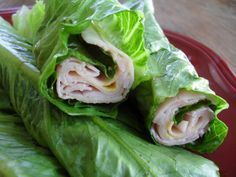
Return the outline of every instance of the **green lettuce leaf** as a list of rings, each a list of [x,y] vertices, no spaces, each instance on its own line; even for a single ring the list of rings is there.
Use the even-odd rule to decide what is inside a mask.
[[[21,36],[22,36],[29,39],[32,43],[34,41],[36,34],[44,19],[45,11],[45,6],[43,2],[44,1],[38,0],[40,1],[36,1],[36,4],[32,7],[34,8],[30,9],[27,6],[23,6],[16,14],[13,14],[12,18],[13,24],[15,28]]]
[[[9,99],[1,88],[0,89],[0,109],[1,111],[5,110],[3,111],[9,111],[7,110],[11,111],[11,105]]]
[[[210,123],[210,128],[204,136],[204,138],[199,139],[195,142],[185,145],[186,147],[187,148],[197,151],[201,153],[207,152],[211,152],[215,151],[216,147],[217,147],[221,144],[222,144],[228,131],[228,128],[226,124],[220,120],[216,118],[214,118]],[[214,143],[216,144],[213,144]]]
[[[115,69],[114,63],[108,64],[104,60],[98,61],[98,59],[91,58],[91,55],[83,57],[84,52],[81,52],[81,47],[82,43],[76,43],[77,48],[71,48],[75,43],[70,40],[71,36],[78,36],[87,28],[92,26],[98,32],[102,39],[119,49],[130,57],[133,61],[135,72],[135,80],[133,84],[133,89],[143,81],[147,79],[146,73],[147,69],[147,60],[148,52],[145,50],[143,37],[144,29],[142,22],[143,15],[141,12],[128,10],[120,5],[116,0],[95,0],[83,1],[77,0],[73,1],[69,0],[58,1],[55,0],[45,1],[46,7],[44,13],[40,13],[44,6],[40,0],[30,12],[24,8],[17,13],[13,18],[14,26],[17,31],[21,34],[30,29],[28,26],[32,26],[33,41],[35,41],[34,50],[34,54],[36,57],[36,64],[41,73],[39,81],[39,88],[41,93],[52,103],[62,110],[70,115],[94,115],[114,118],[117,114],[116,110],[117,104],[100,104],[102,105],[86,104],[78,101],[70,100],[63,100],[57,96],[55,85],[57,77],[56,70],[57,65],[70,56],[80,56],[80,58],[87,58],[85,62],[96,65],[108,78],[113,76],[116,71]],[[37,24],[30,23],[26,24],[23,19],[25,16],[38,22]],[[39,23],[43,17],[45,17],[36,35],[34,30],[38,28]],[[40,20],[36,21],[34,13],[38,15]],[[82,47],[84,48],[88,51],[88,47]],[[28,41],[32,41],[31,36]],[[24,35],[27,39],[27,35]]]
[[[11,107],[9,99],[7,97],[6,92],[0,89],[0,98],[4,98],[0,100],[0,154],[0,176],[13,177],[34,177],[39,174],[46,177],[61,177],[66,176],[64,169],[60,166],[58,162],[49,151],[37,145],[35,141],[32,138],[26,131],[20,117],[19,118]],[[2,106],[4,103],[9,106]]]
[[[150,50],[150,55],[148,62],[149,73],[152,79],[141,84],[136,90],[136,96],[140,109],[144,116],[146,124],[148,129],[151,129],[152,123],[159,106],[168,98],[176,96],[182,89],[189,91],[206,95],[214,107],[215,119],[210,124],[210,128],[206,134],[199,140],[188,146],[187,147],[193,150],[201,152],[212,152],[218,148],[222,143],[228,132],[227,126],[217,118],[217,114],[228,107],[227,102],[222,98],[218,96],[209,88],[209,84],[206,79],[199,77],[195,69],[185,54],[180,50],[171,45],[156,20],[154,14],[154,8],[152,0],[133,0],[129,1],[124,1],[124,5],[134,10],[140,10],[144,12],[145,20],[144,22],[145,26],[145,42],[146,48]],[[216,136],[218,132],[220,136]]]
[[[1,55],[0,60],[0,84],[4,87],[7,94],[9,94],[11,103],[16,111],[21,117],[29,133],[42,145],[49,148],[69,173],[72,176],[91,176],[98,177],[115,176],[113,177],[134,176],[184,176],[219,176],[218,169],[214,163],[202,157],[179,148],[170,148],[154,145],[147,141],[144,136],[116,120],[92,116],[88,117],[72,117],[62,112],[43,98],[37,90],[37,85],[33,83],[28,74],[31,73],[31,77],[39,75],[39,71],[31,64],[26,62],[28,59],[23,56],[30,56],[30,52],[24,46],[24,41],[12,31],[4,31],[4,35],[8,37],[8,41],[3,40],[2,26],[0,24],[0,51]],[[13,44],[20,39],[18,48]],[[22,61],[15,65],[11,65],[17,61]],[[24,70],[19,70],[19,68],[24,68]],[[124,117],[124,113],[119,115]]]

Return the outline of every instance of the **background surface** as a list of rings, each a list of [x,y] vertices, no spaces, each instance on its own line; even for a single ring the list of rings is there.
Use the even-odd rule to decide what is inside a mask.
[[[169,0],[153,0],[155,6],[156,12],[156,16],[161,26],[166,29],[191,37],[196,40],[204,44],[215,51],[217,53],[226,61],[232,70],[236,73],[236,0]],[[0,9],[7,8],[16,7],[22,5],[22,4],[29,5],[33,4],[36,1],[32,0],[0,0]]]

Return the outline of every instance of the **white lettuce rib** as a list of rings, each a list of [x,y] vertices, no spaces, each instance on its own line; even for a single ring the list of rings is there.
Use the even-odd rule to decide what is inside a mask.
[[[78,58],[69,58],[65,60],[57,66],[57,83],[56,87],[58,96],[63,99],[75,99],[82,102],[87,103],[115,103],[120,101],[124,99],[129,91],[131,87],[134,80],[134,69],[132,61],[126,54],[109,43],[101,38],[92,28],[88,28],[81,34],[84,41],[90,44],[98,46],[107,53],[111,56],[116,64],[116,72],[113,78],[111,79],[106,78],[102,72],[97,68],[90,64],[86,63],[82,61]]]
[[[170,146],[187,144],[196,140],[200,137],[207,131],[209,123],[214,117],[214,113],[209,107],[205,106],[187,113],[184,116],[184,118],[178,125],[174,124],[173,118],[179,108],[183,107],[197,103],[202,100],[207,100],[206,96],[201,94],[184,91],[181,91],[176,97],[170,98],[163,103],[159,107],[152,125],[151,131],[152,135],[159,143]]]

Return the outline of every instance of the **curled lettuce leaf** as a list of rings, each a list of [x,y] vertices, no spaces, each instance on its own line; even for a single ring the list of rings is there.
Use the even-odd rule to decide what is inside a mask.
[[[62,112],[54,106],[49,103],[37,90],[37,84],[33,83],[31,77],[39,77],[39,72],[35,66],[28,62],[28,57],[33,54],[24,46],[28,46],[21,37],[17,36],[12,30],[2,32],[2,28],[6,29],[0,25],[0,53],[2,54],[0,60],[0,84],[6,89],[6,93],[10,96],[10,100],[15,110],[21,117],[29,133],[42,145],[49,148],[68,172],[72,176],[93,176],[97,177],[112,176],[117,177],[130,176],[184,176],[219,176],[218,167],[212,162],[200,156],[191,153],[180,148],[171,148],[153,145],[137,132],[116,120],[105,118],[100,118],[95,116],[85,117],[72,117]],[[13,45],[18,40],[17,47]],[[5,41],[7,35],[9,40]],[[24,67],[24,71],[19,69]],[[119,114],[123,116],[126,114]]]
[[[32,42],[34,41],[36,34],[40,27],[43,20],[44,20],[45,10],[45,6],[43,2],[43,1],[39,0],[41,1],[37,1],[35,5],[33,6],[32,10],[30,9],[26,6],[22,6],[21,10],[17,11],[17,13],[15,14],[13,14],[12,19],[14,26],[20,35],[26,38]]]
[[[199,152],[212,152],[218,148],[221,145],[227,134],[228,130],[227,126],[217,118],[217,114],[224,109],[228,108],[228,104],[225,100],[218,96],[209,88],[209,84],[206,79],[199,77],[194,67],[190,62],[185,54],[180,50],[171,45],[157,22],[154,15],[154,8],[152,0],[135,0],[131,1],[124,1],[124,5],[131,9],[144,11],[145,16],[145,42],[146,48],[150,50],[150,55],[148,62],[149,73],[152,79],[141,84],[136,90],[136,98],[141,111],[144,115],[147,128],[149,129],[154,140],[157,141],[157,140],[151,130],[157,114],[165,103],[172,98],[177,97],[181,92],[198,94],[200,97],[204,96],[207,100],[211,102],[209,112],[214,111],[214,117],[209,124],[208,130],[205,129],[206,133],[196,141],[185,145],[186,147]],[[172,122],[175,122],[175,127],[177,127],[179,123],[174,116]],[[192,112],[191,106],[189,106],[184,113]],[[181,106],[176,112],[175,116],[181,110]],[[178,127],[184,128],[184,123]],[[179,100],[184,99],[179,96]],[[202,106],[210,106],[206,104]],[[197,110],[198,106],[194,108]]]
[[[65,112],[70,115],[94,115],[108,117],[115,117],[117,113],[116,110],[117,104],[89,104],[81,101],[75,100],[75,97],[67,97],[62,100],[63,94],[58,94],[58,88],[56,88],[56,83],[59,75],[56,71],[59,64],[71,57],[76,58],[80,55],[80,58],[87,58],[85,62],[97,67],[108,78],[113,76],[117,72],[114,64],[110,65],[103,61],[98,61],[90,58],[79,50],[81,43],[75,42],[70,38],[78,39],[82,32],[89,28],[94,29],[101,39],[126,55],[131,59],[134,66],[134,81],[130,78],[133,89],[143,81],[147,79],[146,73],[147,69],[147,59],[148,53],[144,46],[144,41],[143,37],[144,29],[142,22],[143,14],[137,11],[131,11],[121,6],[116,0],[103,0],[75,1],[65,0],[61,1],[51,0],[45,1],[45,13],[37,13],[44,9],[40,0],[33,9],[29,12],[24,8],[15,15],[13,19],[13,23],[16,30],[21,34],[28,29],[28,25],[19,20],[26,17],[35,20],[30,20],[34,36],[34,46],[35,64],[41,73],[38,83],[40,92],[52,103]],[[44,18],[39,29],[35,35],[35,29],[38,29],[38,24],[33,23],[37,20],[34,14],[38,14],[40,21]],[[131,86],[122,94],[124,98]],[[83,83],[81,90],[85,87]],[[93,65],[95,61],[97,64]]]

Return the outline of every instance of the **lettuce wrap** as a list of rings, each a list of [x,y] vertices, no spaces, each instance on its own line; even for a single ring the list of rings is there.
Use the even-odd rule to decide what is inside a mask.
[[[41,176],[50,177],[59,177],[68,176],[64,170],[53,156],[49,151],[37,145],[35,141],[32,138],[26,131],[20,117],[16,115],[16,114],[12,108],[9,100],[4,90],[0,89],[0,151],[0,176],[9,177],[35,177],[40,173]]]
[[[200,152],[212,152],[218,148],[223,141],[227,134],[228,130],[227,126],[217,118],[217,114],[224,109],[228,108],[228,104],[225,100],[218,96],[209,88],[209,84],[206,79],[199,77],[194,67],[190,62],[186,55],[180,50],[171,45],[156,20],[154,14],[154,8],[152,0],[133,0],[129,1],[123,1],[125,6],[131,9],[140,10],[144,12],[145,19],[144,23],[145,29],[145,46],[150,52],[150,56],[148,60],[148,69],[151,79],[141,84],[135,91],[135,97],[142,113],[145,118],[146,125],[154,141],[168,146],[183,145],[193,150]]]
[[[38,2],[32,13],[26,7],[20,10],[13,18],[13,23],[17,30],[27,38],[28,38],[26,31],[29,31],[28,26],[33,26],[33,32],[29,32],[31,41],[34,45],[35,66],[40,70],[41,74],[38,82],[40,92],[52,103],[65,112],[70,115],[94,115],[108,117],[116,117],[116,104],[125,99],[131,88],[136,86],[144,80],[147,68],[146,64],[148,53],[145,49],[143,35],[144,28],[142,22],[143,14],[138,11],[132,11],[122,7],[116,0],[92,0],[86,1],[74,0],[76,1],[66,0],[61,1],[53,0],[46,0],[45,4],[41,1]],[[36,24],[32,18],[35,14],[40,19]],[[27,26],[20,21],[28,19]]]
[[[127,176],[125,177],[162,176],[189,176],[196,177],[201,176],[212,177],[219,176],[218,168],[214,163],[200,156],[191,153],[180,148],[171,148],[154,145],[147,141],[144,136],[116,120],[108,118],[100,118],[96,116],[83,116],[77,117],[68,115],[49,103],[41,94],[37,89],[38,85],[32,81],[37,81],[40,76],[40,72],[32,63],[32,46],[9,25],[1,18],[0,23],[0,84],[5,88],[5,94],[9,95],[13,107],[21,117],[24,124],[28,131],[41,145],[49,148],[57,158],[70,175],[75,177],[82,176],[104,177],[108,176],[119,177]],[[129,114],[120,114],[123,116]]]

